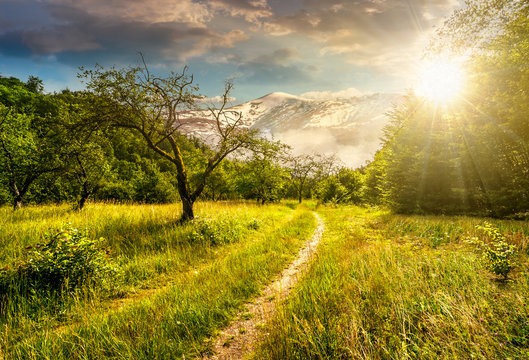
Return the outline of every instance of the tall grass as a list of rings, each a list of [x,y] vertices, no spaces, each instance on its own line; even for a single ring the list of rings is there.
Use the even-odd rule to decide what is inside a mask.
[[[324,236],[322,251],[295,293],[281,308],[267,330],[270,334],[255,359],[490,359],[529,358],[529,278],[525,264],[527,256],[523,251],[519,255],[520,269],[509,282],[500,281],[479,267],[475,254],[462,241],[466,233],[472,233],[481,219],[436,217],[404,217],[351,207],[338,209],[326,208],[320,209],[327,222],[327,230]],[[498,222],[499,227],[513,234],[527,234],[528,224],[519,222]],[[510,240],[527,240],[522,237],[511,236]]]
[[[178,214],[175,206],[91,205],[86,212],[76,213],[60,208],[31,208],[14,215],[3,230],[2,240],[16,236],[17,245],[11,244],[5,252],[25,256],[16,248],[35,243],[32,234],[36,236],[50,226],[56,226],[67,221],[78,227],[90,225],[89,230],[96,236],[104,236],[123,269],[125,297],[136,292],[139,296],[133,301],[120,301],[102,298],[87,291],[78,293],[78,297],[68,299],[70,307],[53,307],[57,299],[46,299],[47,310],[41,311],[35,308],[33,299],[21,299],[10,304],[3,321],[0,348],[6,358],[13,359],[42,358],[58,359],[105,358],[159,359],[196,355],[208,349],[206,339],[227,323],[243,302],[256,295],[259,289],[292,258],[301,244],[313,231],[315,222],[311,212],[301,209],[295,210],[279,205],[263,207],[244,203],[230,204],[217,204],[203,203],[198,206],[198,218],[211,218],[214,224],[223,224],[214,231],[227,232],[233,239],[221,236],[222,244],[196,240],[196,224],[177,225]],[[46,219],[46,224],[30,222],[31,218]],[[156,288],[151,291],[140,288]],[[120,309],[120,303],[128,305]]]

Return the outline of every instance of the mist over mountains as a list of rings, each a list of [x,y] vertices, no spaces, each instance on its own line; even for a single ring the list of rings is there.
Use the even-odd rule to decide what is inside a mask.
[[[275,140],[279,140],[291,146],[295,154],[310,153],[336,154],[347,166],[354,167],[362,165],[373,156],[379,146],[383,128],[389,120],[386,113],[402,100],[403,96],[399,94],[374,94],[343,98],[315,98],[302,97],[280,92],[275,92],[230,108],[230,110],[242,113],[244,125],[261,131],[265,136]],[[197,117],[195,113],[194,121],[188,123],[187,131],[202,139],[208,139],[211,135],[212,120],[205,114]]]

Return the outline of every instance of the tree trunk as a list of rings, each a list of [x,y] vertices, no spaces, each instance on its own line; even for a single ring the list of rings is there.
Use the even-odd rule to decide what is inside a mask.
[[[171,145],[173,152],[174,157],[171,161],[176,165],[177,175],[177,188],[182,202],[183,210],[182,215],[180,221],[185,222],[194,219],[194,215],[193,206],[194,202],[199,195],[204,186],[202,186],[200,191],[195,191],[195,193],[191,194],[189,187],[186,170],[180,149],[175,139],[171,136],[169,136],[168,139]]]
[[[194,203],[191,199],[182,197],[183,212],[181,217],[181,221],[186,221],[194,219],[194,214],[193,207]]]
[[[22,201],[23,195],[19,190],[15,182],[13,182],[12,186],[13,194],[12,192],[13,198],[13,210],[16,210],[21,208],[22,206]]]
[[[22,206],[22,198],[20,196],[16,196],[14,199],[13,204],[13,210],[16,210],[21,208]]]
[[[304,185],[304,181],[302,178],[299,183],[299,196],[298,201],[299,199],[299,204],[303,203],[302,202],[302,198]]]
[[[83,186],[83,188],[81,192],[80,197],[78,204],[78,210],[81,210],[84,206],[86,202],[90,195],[90,192],[86,183],[84,183]]]

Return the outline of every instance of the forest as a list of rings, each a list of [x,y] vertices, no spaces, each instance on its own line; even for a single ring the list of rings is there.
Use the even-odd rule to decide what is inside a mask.
[[[182,200],[178,188],[177,166],[183,167],[187,179],[179,181],[194,189],[200,189],[195,196],[203,200],[221,200],[254,199],[262,203],[273,202],[286,198],[300,199],[313,196],[325,201],[345,202],[360,200],[362,172],[344,168],[335,157],[312,154],[294,156],[286,145],[261,138],[255,133],[234,124],[233,129],[241,133],[228,137],[218,149],[212,149],[198,138],[176,131],[180,123],[170,130],[172,142],[167,139],[158,139],[156,147],[150,146],[140,131],[136,131],[127,124],[117,124],[105,119],[110,114],[101,114],[102,104],[120,106],[109,96],[83,91],[74,92],[67,90],[58,93],[44,94],[42,82],[37,78],[31,77],[26,82],[13,78],[0,78],[0,89],[2,102],[1,143],[1,182],[0,203],[19,208],[24,204],[37,204],[71,202],[80,210],[87,200],[119,202],[154,203],[168,203]],[[190,91],[187,99],[175,99],[182,108],[193,106],[199,95]],[[150,125],[163,132],[167,124],[160,118],[151,118]],[[174,157],[168,156],[174,144],[178,146],[182,162],[177,164]],[[225,157],[240,148],[245,150],[235,156]],[[230,110],[223,110],[214,116],[225,116]],[[149,69],[128,69],[129,74]],[[116,84],[117,86],[140,86],[137,84]],[[130,109],[120,108],[117,112],[124,113]],[[199,108],[195,106],[194,111],[210,111]],[[156,111],[155,105],[149,111]],[[133,99],[139,102],[146,99]]]
[[[456,14],[432,41],[426,56],[434,56],[442,51],[465,57],[465,69],[469,76],[462,97],[447,104],[437,104],[409,91],[404,102],[389,113],[390,122],[384,130],[381,149],[367,165],[357,169],[348,169],[333,157],[311,154],[294,156],[286,145],[264,139],[237,123],[237,114],[231,113],[226,103],[205,106],[191,78],[185,71],[160,79],[151,74],[145,62],[138,68],[85,70],[78,75],[89,85],[87,91],[70,91],[48,94],[42,92],[43,84],[37,77],[30,77],[26,82],[13,78],[0,77],[1,134],[0,203],[19,207],[24,203],[76,202],[81,209],[86,200],[149,203],[167,203],[187,199],[255,199],[263,203],[288,198],[314,198],[323,202],[385,205],[400,213],[470,214],[497,217],[525,218],[529,206],[528,147],[529,125],[526,118],[528,101],[527,42],[527,8],[502,10],[500,1],[487,10],[478,3]],[[180,115],[190,111],[204,113],[233,130],[214,148],[188,133],[176,130],[187,120]],[[151,126],[153,144],[138,130],[147,125]],[[174,144],[178,145],[182,161],[180,166],[171,150]],[[495,26],[503,29],[494,29],[497,37],[481,31]],[[187,179],[179,181],[182,165]],[[156,101],[148,102],[162,91],[164,95]],[[234,84],[227,84],[224,100]],[[178,188],[178,182],[185,183],[189,189]],[[171,106],[176,111],[167,122]],[[164,128],[169,124],[175,128],[167,132]],[[502,25],[496,24],[498,16],[502,16]]]
[[[389,113],[379,149],[365,165],[354,169],[345,166],[334,156],[295,153],[293,149],[244,125],[244,115],[231,110],[229,100],[234,84],[228,81],[218,103],[206,103],[187,68],[162,76],[155,75],[140,53],[138,66],[81,68],[78,74],[86,89],[47,93],[40,78],[0,77],[0,359],[472,359],[529,359],[529,161],[529,7],[526,1],[469,0],[449,17],[425,50],[424,59],[448,56],[461,59],[466,80],[460,92],[437,102],[413,88]],[[197,123],[208,125],[210,138],[200,137],[193,126]]]

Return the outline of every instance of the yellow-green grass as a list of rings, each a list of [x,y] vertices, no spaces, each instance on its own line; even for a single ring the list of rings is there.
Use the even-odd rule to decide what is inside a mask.
[[[485,219],[458,217],[411,217],[392,215],[383,211],[353,207],[329,208],[319,208],[326,221],[326,229],[319,253],[308,273],[299,284],[293,296],[283,304],[267,330],[270,335],[254,358],[259,359],[512,359],[529,358],[529,282],[526,247],[529,223],[513,221],[491,221],[507,235],[508,241],[518,244],[518,268],[507,281],[501,281],[480,267],[478,256],[464,241],[466,236],[479,235],[474,226],[484,223]]]
[[[66,207],[32,207],[13,213],[6,209],[1,209],[3,217],[0,238],[5,245],[4,263],[24,256],[23,247],[37,243],[40,235],[50,227],[58,227],[65,222],[71,222],[74,227],[87,228],[93,236],[103,236],[124,270],[124,293],[126,306],[120,309],[118,300],[98,297],[97,293],[84,292],[75,298],[66,299],[67,305],[53,306],[54,299],[48,299],[46,311],[35,309],[35,301],[20,299],[5,310],[0,338],[0,354],[9,359],[45,359],[106,358],[159,359],[194,356],[208,349],[207,339],[228,322],[243,302],[256,295],[261,287],[268,282],[290,261],[301,245],[312,233],[315,223],[312,213],[304,208],[294,209],[281,205],[261,206],[245,203],[199,203],[197,207],[198,218],[224,219],[228,227],[257,221],[260,226],[244,227],[237,234],[236,241],[216,246],[189,241],[194,224],[179,225],[176,221],[179,217],[178,205],[162,205],[154,206],[93,204],[80,213],[71,211]]]

